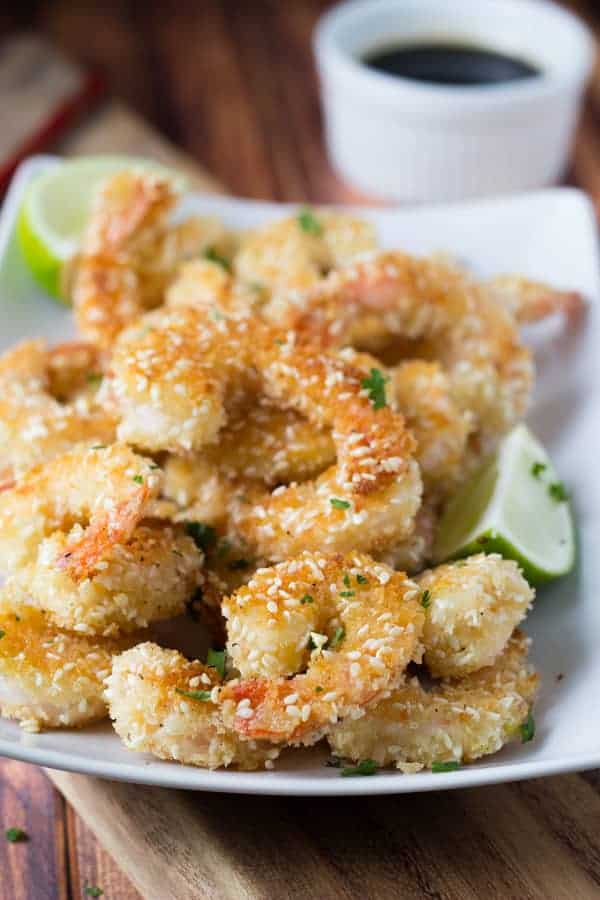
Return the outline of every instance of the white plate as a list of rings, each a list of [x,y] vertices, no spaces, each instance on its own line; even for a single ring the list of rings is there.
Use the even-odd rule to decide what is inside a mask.
[[[539,337],[539,375],[531,425],[548,447],[573,496],[580,537],[580,560],[574,574],[541,590],[526,628],[534,639],[533,656],[544,681],[536,710],[537,736],[531,744],[513,744],[494,756],[453,773],[404,775],[390,770],[369,778],[341,778],[338,771],[324,766],[324,750],[285,753],[272,772],[207,771],[160,761],[126,751],[109,726],[26,736],[15,724],[0,720],[0,754],[43,765],[128,781],[180,788],[244,793],[314,795],[399,793],[487,784],[600,766],[600,605],[597,594],[600,577],[600,446],[600,349],[599,272],[594,215],[589,201],[576,190],[558,189],[472,204],[414,210],[363,210],[361,214],[375,222],[383,243],[416,252],[447,251],[469,262],[481,275],[512,270],[562,286],[581,290],[591,302],[585,326],[573,335],[551,326]],[[70,313],[41,295],[23,268],[13,237],[14,219],[25,186],[33,174],[56,162],[50,157],[37,157],[22,165],[4,205],[0,226],[0,272],[1,348],[27,335],[63,339],[73,331]],[[195,195],[186,198],[186,211],[217,214],[230,226],[245,227],[282,215],[282,206]]]

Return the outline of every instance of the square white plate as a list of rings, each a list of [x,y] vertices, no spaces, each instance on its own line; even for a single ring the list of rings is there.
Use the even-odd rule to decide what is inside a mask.
[[[320,795],[397,793],[461,787],[526,778],[600,766],[600,604],[597,593],[600,582],[600,343],[599,272],[595,217],[590,202],[577,190],[557,189],[464,205],[413,210],[360,210],[377,227],[383,244],[421,253],[444,250],[468,262],[478,273],[517,272],[561,286],[580,290],[590,302],[585,325],[573,334],[552,326],[537,338],[539,376],[530,424],[549,449],[572,494],[580,541],[580,558],[575,573],[539,591],[536,606],[526,625],[534,641],[532,654],[544,680],[536,711],[537,734],[532,744],[512,744],[497,755],[452,773],[403,775],[390,770],[369,778],[340,779],[338,771],[324,766],[325,752],[319,749],[284,754],[273,772],[209,771],[163,762],[126,751],[108,724],[79,731],[26,735],[13,723],[0,720],[0,754],[52,767],[128,781],[191,789],[266,794]],[[74,333],[70,314],[39,292],[24,269],[14,239],[15,216],[24,190],[31,177],[57,161],[50,157],[35,157],[21,166],[6,200],[0,221],[0,349],[27,336],[44,336],[52,340],[64,339]],[[185,200],[185,212],[216,214],[232,227],[248,227],[282,215],[285,209],[278,205],[192,195]]]

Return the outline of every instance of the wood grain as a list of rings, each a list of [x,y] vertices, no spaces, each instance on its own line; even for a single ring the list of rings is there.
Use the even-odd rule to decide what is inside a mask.
[[[69,808],[39,769],[0,759],[0,827],[21,826],[32,836],[27,844],[0,843],[0,900],[71,900],[82,896],[85,883],[101,885],[106,900],[217,898],[423,898],[583,898],[600,897],[600,777],[598,773],[467,791],[372,800],[263,799],[179,793],[108,783],[57,773],[51,775],[73,804]],[[217,190],[220,181],[235,193],[264,199],[357,202],[365,199],[337,180],[324,154],[316,79],[309,44],[311,30],[328,0],[252,0],[183,0],[166,8],[161,2],[42,0],[0,5],[0,40],[32,27],[83,66],[92,65],[104,74],[116,98],[52,149],[68,153],[118,151],[145,154],[185,167],[201,190]],[[591,84],[568,178],[591,193],[600,215],[600,62]],[[600,35],[600,13],[594,0],[572,0],[571,4]],[[123,867],[124,875],[74,810],[79,810]],[[20,110],[14,100],[3,107],[15,116]],[[217,180],[201,174],[198,163],[209,169]],[[163,138],[143,124],[147,120],[162,132]],[[33,95],[37,104],[44,93],[35,88]]]

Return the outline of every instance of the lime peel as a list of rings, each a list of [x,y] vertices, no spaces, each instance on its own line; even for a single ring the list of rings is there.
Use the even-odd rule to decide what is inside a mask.
[[[490,460],[451,498],[443,514],[433,550],[434,561],[439,562],[468,556],[478,552],[497,553],[517,561],[531,584],[538,585],[565,574],[573,567],[575,556],[575,538],[570,506],[563,491],[559,497],[551,485],[559,484],[555,471],[546,451],[525,425],[519,425],[505,438],[497,454]]]

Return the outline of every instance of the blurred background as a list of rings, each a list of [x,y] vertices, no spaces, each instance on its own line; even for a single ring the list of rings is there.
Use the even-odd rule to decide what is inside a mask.
[[[212,173],[231,192],[251,197],[284,200],[335,201],[361,199],[338,181],[327,162],[322,137],[317,80],[311,50],[311,34],[319,14],[332,5],[328,0],[180,0],[172,3],[107,0],[102,3],[42,0],[3,2],[0,14],[0,153],[8,156],[3,144],[16,127],[28,132],[35,122],[16,126],[14,120],[27,104],[14,102],[15,84],[29,81],[30,94],[38,94],[32,117],[39,125],[44,116],[43,94],[47,89],[49,63],[31,49],[18,60],[14,49],[23,35],[42,39],[79,67],[82,80],[90,71],[98,75],[109,96],[117,97]],[[567,182],[584,185],[596,199],[600,197],[600,124],[600,77],[596,77],[591,88]],[[600,30],[600,4],[595,0],[566,0],[563,4],[580,15],[598,34]],[[60,149],[61,128],[50,129],[44,140],[44,149]],[[49,116],[58,97],[48,97],[46,112]],[[90,97],[81,106],[91,105]]]

